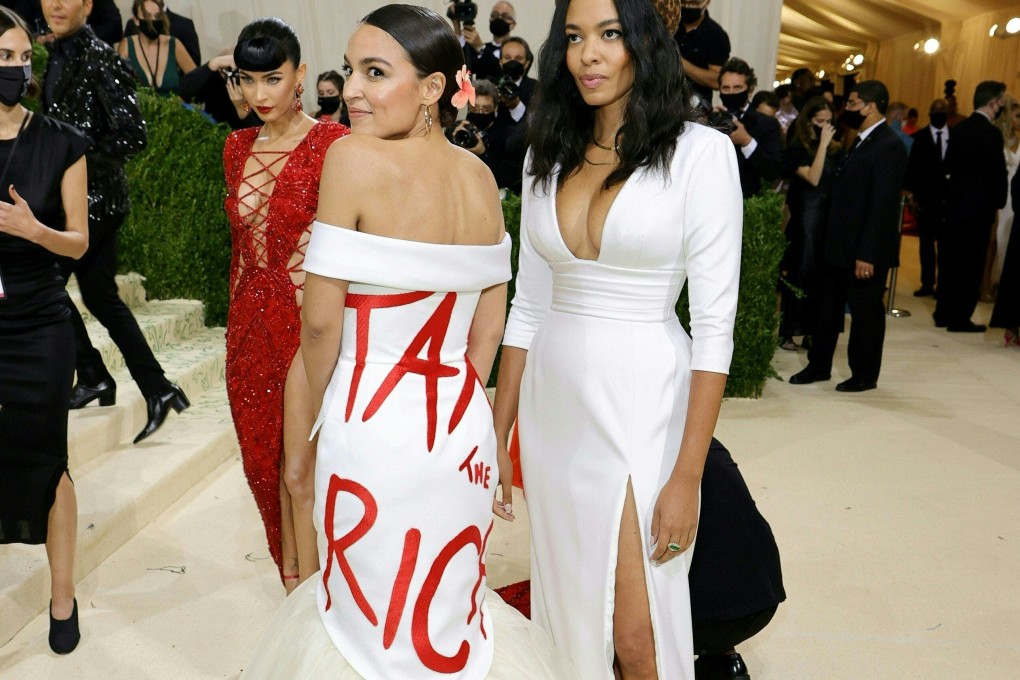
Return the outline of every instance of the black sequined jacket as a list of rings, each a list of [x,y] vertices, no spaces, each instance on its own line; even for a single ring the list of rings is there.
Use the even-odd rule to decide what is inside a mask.
[[[47,115],[76,127],[88,137],[91,144],[86,154],[88,173],[89,214],[90,223],[97,224],[126,216],[130,209],[128,185],[123,166],[129,158],[143,149],[146,143],[146,130],[135,92],[135,77],[123,60],[86,25],[79,32],[65,40],[62,48],[69,57],[59,75],[50,100],[44,90],[42,104],[43,110]]]

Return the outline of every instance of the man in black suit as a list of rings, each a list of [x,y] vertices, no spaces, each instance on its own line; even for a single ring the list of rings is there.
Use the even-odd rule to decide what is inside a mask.
[[[460,37],[467,67],[478,79],[487,79],[494,83],[498,82],[502,74],[500,62],[502,44],[509,38],[513,29],[516,25],[516,11],[511,3],[502,0],[494,4],[489,19],[489,28],[493,41],[484,44],[474,23],[464,24],[462,28],[459,22],[453,22],[454,30]]]
[[[780,177],[781,170],[781,131],[779,123],[774,117],[766,116],[750,108],[750,98],[757,83],[754,71],[746,62],[738,58],[732,58],[723,65],[719,76],[720,94],[723,108],[733,116],[734,129],[730,136],[736,148],[742,191],[745,198],[759,193],[763,190],[762,181],[773,182]]]
[[[931,105],[929,111],[930,124],[911,135],[914,141],[911,149],[903,187],[912,195],[911,203],[918,220],[920,247],[921,287],[913,293],[917,298],[934,295],[937,281],[936,268],[936,246],[938,234],[944,230],[947,217],[948,180],[945,159],[949,141],[948,114],[948,104],[945,99],[936,99]]]
[[[826,265],[823,269],[813,344],[808,356],[808,367],[790,378],[791,385],[830,380],[832,360],[848,303],[852,317],[848,345],[848,358],[852,376],[835,387],[840,392],[858,392],[876,388],[880,371],[885,329],[884,289],[888,270],[898,263],[900,196],[908,159],[903,143],[886,122],[885,115],[889,102],[889,92],[883,83],[872,80],[857,84],[849,94],[842,122],[852,129],[860,131],[840,166],[831,188],[824,247]]]
[[[944,234],[940,234],[940,269],[939,294],[934,316],[935,326],[946,327],[949,332],[985,332],[985,326],[972,323],[971,318],[978,300],[991,231],[997,212],[1006,203],[1008,175],[1003,150],[1003,136],[992,122],[1003,109],[1006,84],[994,81],[984,81],[977,86],[974,97],[974,113],[952,129],[953,136],[947,151],[946,163],[949,176],[949,216]]]
[[[87,23],[96,35],[102,40],[108,44],[115,47],[124,36],[120,26],[121,16],[114,0],[92,0],[92,6],[88,18]],[[53,33],[47,26],[39,0],[2,0],[0,4],[16,11],[38,35],[39,42],[50,43],[55,39]]]
[[[199,40],[194,23],[191,19],[175,13],[166,7],[163,0],[155,0],[169,19],[170,24],[169,31],[172,36],[179,40],[193,60],[195,64],[202,64]],[[126,22],[124,29],[124,36],[131,36],[139,33],[138,21],[134,16]]]

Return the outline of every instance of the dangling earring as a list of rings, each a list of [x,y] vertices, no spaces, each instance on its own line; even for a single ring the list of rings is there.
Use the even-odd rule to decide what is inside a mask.
[[[301,113],[303,110],[303,104],[300,97],[304,94],[304,89],[303,84],[299,83],[295,89],[295,101],[293,106],[293,110],[297,113]]]
[[[430,134],[433,126],[433,118],[430,111],[429,107],[427,105],[423,105],[424,109],[424,119],[426,127],[427,135]]]

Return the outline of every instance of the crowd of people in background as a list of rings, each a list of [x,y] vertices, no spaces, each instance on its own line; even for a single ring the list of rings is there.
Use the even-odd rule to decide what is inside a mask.
[[[850,309],[848,356],[852,376],[835,386],[841,392],[863,392],[878,387],[885,333],[887,273],[898,265],[904,210],[917,220],[921,297],[935,296],[934,325],[954,333],[980,333],[987,329],[972,319],[979,300],[995,303],[990,325],[1004,329],[1006,346],[1020,346],[1020,239],[1012,228],[1020,190],[1020,103],[993,79],[976,85],[971,116],[960,116],[953,82],[927,108],[927,121],[906,102],[896,100],[881,81],[850,82],[838,95],[834,85],[802,67],[774,91],[759,89],[757,74],[747,61],[733,55],[727,31],[708,12],[711,0],[653,1],[665,19],[654,31],[674,60],[655,76],[636,75],[636,94],[578,123],[573,106],[604,107],[594,90],[573,92],[574,76],[564,74],[593,55],[628,65],[615,46],[567,57],[568,44],[538,66],[530,43],[515,34],[517,9],[503,0],[490,7],[487,42],[477,26],[477,7],[451,3],[448,26],[437,15],[403,16],[408,10],[376,11],[361,40],[380,32],[398,37],[403,24],[420,23],[447,42],[445,60],[465,64],[471,85],[457,84],[467,97],[463,113],[449,105],[452,81],[425,106],[422,123],[402,132],[426,136],[421,158],[437,158],[451,168],[487,166],[498,188],[516,192],[552,182],[587,213],[592,196],[608,196],[611,204],[629,175],[645,169],[629,129],[642,101],[641,87],[679,97],[677,115],[641,108],[657,133],[672,138],[650,157],[668,174],[687,177],[678,131],[697,122],[729,138],[696,127],[682,142],[705,145],[720,182],[739,177],[739,196],[750,198],[763,192],[785,192],[787,246],[781,265],[779,347],[808,350],[808,365],[788,381],[795,386],[830,380],[838,338]],[[170,413],[190,407],[186,394],[168,379],[116,289],[117,232],[131,206],[123,165],[147,143],[135,87],[147,87],[234,128],[224,153],[233,241],[230,319],[227,331],[227,386],[247,476],[266,527],[271,554],[289,593],[321,567],[312,519],[315,450],[307,439],[312,401],[322,402],[328,371],[299,351],[307,249],[319,207],[319,175],[337,173],[338,159],[326,156],[375,96],[358,73],[360,65],[323,64],[316,79],[316,109],[305,115],[302,82],[308,73],[292,28],[276,18],[249,23],[235,44],[203,63],[194,22],[171,11],[162,0],[135,0],[125,25],[113,0],[0,1],[0,39],[10,42],[0,84],[17,81],[17,98],[0,89],[0,127],[27,144],[33,135],[60,149],[59,162],[18,183],[47,185],[0,204],[0,228],[24,239],[23,232],[43,233],[35,269],[6,273],[8,290],[35,284],[51,295],[36,309],[0,308],[7,329],[41,313],[46,323],[31,327],[40,345],[49,347],[47,381],[31,388],[48,397],[46,408],[23,416],[59,420],[68,408],[114,404],[117,387],[62,286],[75,273],[85,306],[107,328],[146,400],[147,421],[135,444],[157,432]],[[47,439],[22,443],[24,456],[45,448],[46,467],[18,480],[19,511],[32,516],[16,535],[0,520],[0,542],[49,542],[53,575],[50,646],[67,653],[78,643],[74,586],[74,490],[67,475],[66,420]],[[712,623],[716,637],[699,628],[699,608],[710,609],[694,596],[693,624],[684,617],[685,635],[669,643],[700,654],[698,677],[742,678],[748,675],[735,646],[765,626],[784,597],[777,555],[770,556],[767,579],[775,589],[752,609]],[[527,327],[528,297],[548,294],[526,275],[518,289],[501,386],[504,442],[514,419],[533,328]],[[47,128],[20,106],[32,38],[49,46],[50,60],[40,88]],[[731,347],[722,341],[716,362],[696,372],[702,401],[717,410]],[[554,25],[568,20],[580,39],[603,29],[576,8],[615,9],[608,0],[560,4]],[[580,229],[575,243],[560,241],[575,262],[599,261],[600,253]],[[15,352],[0,328],[0,365],[10,370],[29,359]],[[633,515],[635,499],[648,505],[648,489],[615,489]],[[713,211],[734,227],[733,202],[706,208],[702,225],[710,224]],[[474,156],[447,156],[431,128]],[[535,432],[552,428],[535,401],[524,414],[536,423]],[[691,544],[685,539],[661,547],[661,558],[668,562]],[[531,142],[540,180],[522,180]],[[493,250],[506,242],[495,226],[478,239]],[[282,167],[297,156],[304,170],[277,183]],[[0,254],[19,256],[25,244],[0,239]],[[534,271],[541,269],[538,253],[529,242],[521,252]],[[530,481],[537,508],[542,478],[555,479],[555,469]],[[736,270],[720,286],[736,301]],[[322,262],[311,289],[323,295]],[[502,272],[481,278],[486,286],[503,283]],[[686,83],[671,71],[679,52]],[[369,129],[366,137],[395,135],[394,129]],[[644,577],[631,584],[647,601]],[[734,267],[740,249],[722,248]],[[712,428],[698,432],[707,452]],[[561,162],[575,170],[559,181]],[[596,404],[577,419],[599,416]],[[384,156],[369,140],[355,143]]]

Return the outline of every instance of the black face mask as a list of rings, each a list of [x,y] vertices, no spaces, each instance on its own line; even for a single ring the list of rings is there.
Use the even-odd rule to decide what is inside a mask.
[[[740,93],[720,94],[720,99],[724,107],[730,112],[736,112],[742,110],[748,101],[750,93],[748,89]]]
[[[7,106],[13,106],[19,103],[26,94],[33,74],[30,65],[22,66],[0,66],[0,102]]]
[[[495,122],[496,116],[496,112],[486,113],[471,112],[467,114],[466,119],[480,130],[485,130],[491,126]]]
[[[169,33],[166,20],[162,19],[154,19],[151,23],[143,20],[139,23],[139,31],[147,38],[151,40],[156,40],[160,35],[164,35]]]
[[[341,108],[341,97],[337,95],[335,96],[319,96],[317,102],[322,115],[331,115]]]
[[[859,131],[866,117],[861,111],[857,111],[845,110],[841,118],[841,122],[850,128]]]
[[[930,121],[932,126],[937,129],[941,129],[945,127],[948,121],[948,112],[930,112]]]
[[[681,23],[688,25],[696,23],[701,19],[704,12],[704,8],[681,8]]]
[[[490,20],[489,29],[494,37],[502,37],[508,35],[511,29],[510,23],[501,18]]]
[[[524,76],[525,70],[524,65],[517,61],[512,60],[503,64],[501,68],[503,75],[515,81],[518,80]]]

